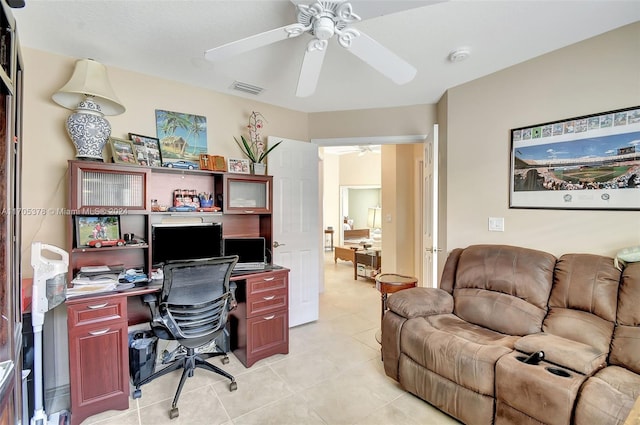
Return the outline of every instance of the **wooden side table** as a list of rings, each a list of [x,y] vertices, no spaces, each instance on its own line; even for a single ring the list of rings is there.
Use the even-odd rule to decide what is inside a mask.
[[[325,236],[324,249],[333,251],[334,247],[334,230],[332,229],[325,229],[324,232]],[[327,235],[329,238],[329,245],[327,242]]]
[[[382,320],[387,309],[387,302],[388,294],[397,292],[401,290],[416,287],[418,279],[415,277],[391,273],[383,273],[385,274],[380,274],[375,277],[376,285],[376,289],[381,292],[381,327],[379,333],[376,334],[376,340],[381,344],[381,338]]]

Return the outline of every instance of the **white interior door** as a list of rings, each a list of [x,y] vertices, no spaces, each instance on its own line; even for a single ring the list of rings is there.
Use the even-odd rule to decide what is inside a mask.
[[[321,253],[322,240],[320,218],[319,191],[319,161],[317,144],[269,136],[268,141],[269,147],[281,139],[281,144],[269,154],[268,165],[269,174],[273,175],[273,242],[273,262],[290,269],[289,282],[289,323],[290,327],[313,321],[318,320],[319,285],[321,276]]]
[[[429,287],[438,287],[438,254],[439,250],[438,246],[438,125],[435,124],[432,131],[425,140],[424,145],[424,179],[423,186],[424,190],[423,203],[423,253],[424,257],[422,274],[423,278],[422,286]]]

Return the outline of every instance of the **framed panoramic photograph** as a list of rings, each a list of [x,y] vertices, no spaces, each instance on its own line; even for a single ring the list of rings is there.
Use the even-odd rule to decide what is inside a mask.
[[[602,210],[640,210],[640,106],[628,108],[519,128],[511,130],[510,204],[510,208],[579,209]]]
[[[153,167],[162,167],[162,159],[159,144],[159,139],[154,137],[145,136],[133,133],[129,133],[129,137],[134,145],[137,163],[140,165],[145,165]]]
[[[120,239],[120,225],[119,216],[100,216],[78,215],[74,217],[75,223],[75,235],[76,247],[85,247],[90,246],[90,241],[101,240],[116,240]]]
[[[200,162],[200,154],[207,154],[207,124],[206,117],[202,116],[163,110],[156,110],[156,126],[163,166],[174,168],[181,168],[198,169]]]
[[[228,158],[228,168],[229,172],[233,173],[250,174],[250,165],[248,159],[236,159]]]
[[[138,164],[135,155],[135,150],[134,146],[132,142],[128,140],[111,137],[109,139],[109,143],[111,150],[114,163]]]

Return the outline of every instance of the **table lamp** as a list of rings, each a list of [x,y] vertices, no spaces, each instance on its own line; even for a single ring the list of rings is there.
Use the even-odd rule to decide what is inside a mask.
[[[368,217],[367,224],[368,222],[368,227],[373,229],[372,236],[373,241],[374,239],[374,245],[379,246],[381,239],[381,207],[369,207],[368,210]]]
[[[68,117],[66,124],[66,129],[76,148],[76,159],[103,161],[102,151],[111,133],[111,126],[103,115],[117,115],[125,112],[125,108],[117,98],[109,82],[105,66],[91,59],[81,59],[76,62],[74,71],[69,81],[52,96],[53,100],[60,105],[75,112]]]

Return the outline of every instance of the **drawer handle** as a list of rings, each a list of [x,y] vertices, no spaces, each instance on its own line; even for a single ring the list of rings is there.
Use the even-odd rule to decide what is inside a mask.
[[[93,336],[97,336],[105,334],[110,330],[110,328],[106,328],[106,329],[98,331],[92,331],[88,333]]]
[[[264,320],[271,320],[276,316],[274,315],[269,315],[271,316],[263,317]]]
[[[270,295],[272,296],[263,297],[263,300],[273,300],[275,297],[275,295]]]
[[[269,278],[265,278],[262,280],[269,282],[267,281],[272,281],[276,278],[275,277],[271,277]]]
[[[244,213],[250,214],[254,213],[254,210],[244,210]]]
[[[97,309],[102,308],[108,305],[108,302],[105,302],[105,303],[97,305],[87,306],[90,309]]]

